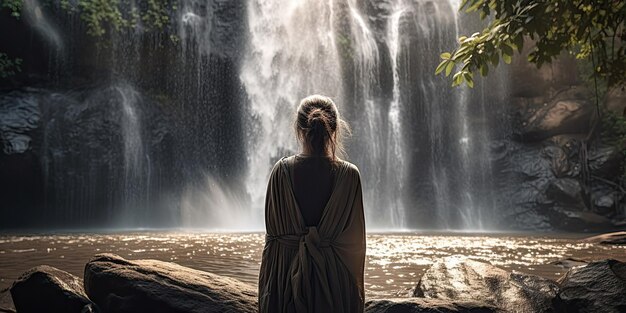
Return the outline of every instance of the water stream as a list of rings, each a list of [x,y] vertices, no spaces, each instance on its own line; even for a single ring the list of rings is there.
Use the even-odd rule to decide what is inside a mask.
[[[457,1],[405,0],[371,1],[343,0],[316,0],[288,1],[251,0],[243,4],[213,0],[180,0],[164,35],[145,31],[143,26],[110,33],[92,49],[80,39],[81,22],[55,5],[42,11],[36,0],[28,0],[28,25],[42,38],[53,60],[64,50],[64,68],[48,68],[57,78],[54,88],[37,91],[38,106],[44,111],[41,151],[43,168],[45,212],[57,212],[80,225],[83,220],[97,226],[143,227],[162,226],[218,229],[261,229],[265,191],[269,171],[278,158],[298,151],[293,125],[295,109],[300,99],[313,93],[331,96],[354,131],[347,144],[348,159],[361,169],[369,229],[447,229],[486,230],[498,228],[493,181],[489,144],[497,122],[493,107],[502,95],[484,87],[450,89],[448,80],[433,73],[440,52],[454,48],[456,37],[469,26],[457,16]],[[91,80],[87,87],[67,78],[87,73]],[[67,132],[72,133],[71,144],[60,142]]]

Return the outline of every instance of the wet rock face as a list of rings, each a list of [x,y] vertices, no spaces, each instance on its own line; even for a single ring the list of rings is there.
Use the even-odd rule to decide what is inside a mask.
[[[487,263],[468,260],[463,261],[456,258],[444,258],[431,266],[425,273],[418,284],[414,292],[414,296],[451,301],[473,301],[497,307],[502,310],[513,312],[552,312],[552,299],[557,295],[558,287],[555,282],[533,275],[528,275],[514,272],[510,273]]]
[[[497,179],[506,182],[498,187],[500,192],[510,202],[503,205],[511,208],[504,212],[503,222],[512,228],[534,230],[544,229],[548,230],[585,231],[605,231],[614,227],[609,219],[616,211],[615,206],[621,201],[622,195],[610,182],[617,173],[621,159],[613,147],[601,145],[587,152],[590,170],[593,175],[591,185],[586,194],[582,181],[580,154],[581,144],[581,137],[577,135],[558,135],[539,142],[502,141],[494,145],[496,170],[500,175]]]
[[[57,312],[78,313],[97,312],[95,305],[88,299],[83,288],[83,282],[80,278],[61,270],[48,266],[42,265],[31,269],[16,280],[10,290],[16,310],[21,313],[38,312]]]
[[[622,85],[612,89],[608,91],[606,107],[613,112],[620,114],[623,114],[626,110],[626,85]]]
[[[398,298],[396,299],[384,299],[367,301],[365,309],[365,313],[424,313],[428,312],[437,313],[489,313],[502,312],[494,306],[472,302],[454,302],[435,299],[407,298]]]
[[[162,193],[161,187],[169,187],[168,183],[162,183],[157,173],[163,173],[172,180],[172,174],[166,170],[172,167],[168,151],[164,151],[166,146],[171,143],[170,128],[157,102],[151,98],[142,96],[132,85],[119,84],[62,92],[45,89],[28,88],[0,95],[0,187],[0,227],[38,226],[43,224],[48,228],[59,224],[88,226],[105,224],[111,209],[121,211],[126,204],[136,210],[142,209],[136,202],[145,202],[148,194],[157,195]],[[168,213],[169,209],[155,209],[157,205],[151,205],[151,214],[143,218],[148,222],[153,216],[158,223],[160,212]],[[167,172],[155,171],[154,168],[163,169]]]
[[[546,191],[546,195],[552,199],[558,202],[574,205],[578,204],[583,203],[582,193],[582,188],[578,180],[571,178],[564,178],[560,179],[556,179],[550,183]]]
[[[104,312],[128,313],[133,312],[175,313],[214,312],[257,312],[257,296],[256,289],[251,286],[234,279],[188,268],[171,263],[153,260],[126,260],[118,256],[110,254],[96,255],[85,267],[85,289],[90,298],[101,307]]]
[[[510,139],[495,143],[497,148],[495,167],[500,183],[500,193],[511,202],[502,204],[511,208],[505,212],[502,223],[518,229],[535,230],[539,229],[556,230],[594,231],[612,229],[610,219],[621,214],[618,207],[622,201],[622,194],[612,182],[617,181],[624,156],[614,147],[588,138],[596,108],[593,100],[593,92],[578,79],[575,59],[562,55],[557,62],[540,70],[530,67],[526,61],[514,62],[510,74],[511,101],[509,105],[512,126]],[[607,99],[609,109],[621,115],[623,111],[621,92],[614,90]],[[590,178],[583,179],[584,164],[588,164]],[[527,47],[532,47],[533,43],[529,42]],[[526,48],[522,54],[528,54]]]
[[[33,96],[21,98],[13,97],[18,92],[14,92],[6,95],[0,95],[0,144],[4,153],[8,155],[12,154],[23,153],[30,149],[30,145],[32,140],[30,132],[38,127],[41,116],[37,102]]]
[[[578,313],[610,313],[626,312],[626,263],[614,260],[602,260],[604,261],[593,262],[583,266],[570,269],[559,281],[561,289],[555,300],[555,306],[559,312]]]

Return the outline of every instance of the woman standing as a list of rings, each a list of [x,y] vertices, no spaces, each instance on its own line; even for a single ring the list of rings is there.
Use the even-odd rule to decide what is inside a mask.
[[[363,277],[365,254],[365,226],[360,175],[356,166],[337,157],[342,151],[341,138],[343,132],[348,130],[347,125],[340,117],[336,106],[330,98],[314,94],[302,100],[297,110],[296,133],[302,147],[302,153],[278,160],[270,174],[265,204],[266,242],[262,258],[259,281],[259,302],[260,312],[303,312],[362,312],[364,303]]]

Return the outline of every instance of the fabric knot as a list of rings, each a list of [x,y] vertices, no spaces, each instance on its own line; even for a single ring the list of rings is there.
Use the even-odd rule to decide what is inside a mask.
[[[301,241],[302,241],[306,244],[308,248],[320,248],[329,247],[330,245],[330,241],[326,240],[321,240],[321,239],[317,230],[317,227],[308,227],[306,233],[301,237]]]
[[[332,305],[332,296],[329,292],[330,288],[324,274],[326,270],[325,258],[322,250],[332,247],[332,241],[327,239],[322,239],[318,231],[317,227],[312,226],[307,228],[304,232],[297,234],[271,235],[266,235],[266,242],[277,242],[286,247],[298,250],[297,256],[293,261],[290,267],[290,273],[292,292],[297,312],[313,312],[313,305],[310,301],[313,299],[310,280],[312,272],[315,272],[323,287],[324,293],[323,298],[328,305]]]

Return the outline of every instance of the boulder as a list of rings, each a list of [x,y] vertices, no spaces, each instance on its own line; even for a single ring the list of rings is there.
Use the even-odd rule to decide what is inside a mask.
[[[613,228],[611,221],[608,218],[593,212],[581,210],[580,208],[574,208],[572,209],[555,206],[546,211],[547,215],[549,216],[551,225],[556,229],[575,232],[597,232]]]
[[[85,289],[90,298],[101,307],[102,311],[119,313],[132,312],[170,313],[249,312],[257,312],[257,293],[255,288],[237,280],[185,267],[172,263],[154,260],[126,260],[116,255],[110,254],[101,254],[95,256],[85,267]]]
[[[621,165],[624,158],[621,150],[614,146],[604,146],[591,150],[588,157],[589,167],[594,174],[594,175],[609,179],[617,177],[622,173],[621,169]]]
[[[0,312],[3,313],[15,313],[15,309],[9,290],[9,288],[6,288],[0,291]]]
[[[575,206],[581,206],[581,208],[584,208],[584,203],[582,193],[582,189],[578,180],[571,178],[561,178],[555,180],[551,182],[546,191],[548,198],[559,203],[572,205]]]
[[[96,312],[97,310],[93,303],[87,297],[83,288],[83,283],[82,279],[64,271],[45,265],[32,268],[20,276],[13,284],[10,291],[16,310],[21,313],[38,312],[56,312],[77,313]]]
[[[557,266],[565,269],[569,269],[578,266],[580,266],[588,264],[588,261],[576,258],[565,258],[563,259],[557,260],[549,262],[547,263],[549,264]]]
[[[519,312],[552,312],[552,302],[558,290],[556,282],[537,276],[514,272],[510,273],[488,263],[449,257],[436,262],[425,272],[414,292],[414,296],[419,296],[450,301],[473,301],[496,307],[504,311]]]
[[[612,244],[614,245],[621,244],[619,245],[626,244],[626,231],[621,231],[619,232],[615,232],[598,235],[584,239],[585,243],[586,242],[605,244]]]
[[[589,130],[590,122],[590,118],[594,109],[593,103],[589,102],[589,91],[583,87],[577,87],[573,88],[566,88],[557,93],[551,100],[541,99],[534,99],[518,98],[515,106],[519,107],[516,116],[516,126],[514,132],[515,137],[519,140],[526,142],[537,142],[556,135],[567,134],[586,134]]]
[[[569,270],[564,276],[559,279],[560,286],[560,290],[555,300],[555,306],[557,312],[580,313],[610,313],[626,312],[626,263],[611,259],[588,263],[586,266],[575,267]]]
[[[545,145],[541,151],[540,157],[544,158],[550,161],[552,165],[552,171],[556,177],[560,178],[565,177],[574,177],[578,175],[580,171],[577,165],[573,160],[577,158],[578,146],[579,145],[578,141],[570,136],[561,135],[550,138],[541,144]]]
[[[390,299],[369,300],[365,305],[365,313],[486,313],[501,312],[498,308],[489,305],[473,302],[455,302],[436,299],[410,298],[394,298]]]

